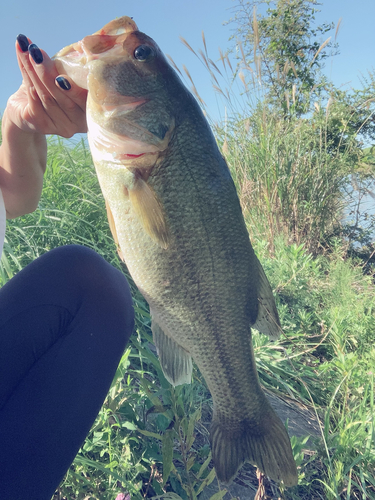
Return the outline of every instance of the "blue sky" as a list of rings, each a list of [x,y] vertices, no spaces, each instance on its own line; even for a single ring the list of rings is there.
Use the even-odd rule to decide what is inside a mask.
[[[17,34],[22,33],[29,37],[42,48],[52,55],[63,47],[99,29],[106,23],[116,17],[124,15],[133,16],[140,30],[154,38],[164,52],[170,54],[180,68],[185,64],[188,68],[201,95],[207,104],[211,115],[217,118],[224,115],[222,102],[218,100],[211,86],[208,75],[201,64],[195,57],[179,40],[180,35],[186,39],[194,49],[203,48],[201,34],[204,30],[210,55],[214,61],[219,58],[218,47],[225,51],[230,45],[229,38],[234,26],[223,26],[223,23],[231,18],[236,3],[231,0],[130,0],[65,0],[59,3],[48,0],[2,0],[0,4],[0,17],[1,21],[0,42],[2,49],[2,75],[0,87],[0,113],[5,109],[7,98],[19,87],[21,81],[14,50],[14,44]],[[322,0],[321,12],[316,20],[338,22],[339,18],[343,17],[337,41],[340,45],[340,55],[327,61],[326,72],[336,85],[359,87],[358,76],[375,66],[375,0]]]

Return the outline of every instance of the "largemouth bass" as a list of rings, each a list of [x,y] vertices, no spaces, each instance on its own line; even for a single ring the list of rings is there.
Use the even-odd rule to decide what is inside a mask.
[[[229,483],[245,460],[255,464],[268,476],[289,486],[297,484],[297,472],[288,435],[284,426],[271,407],[260,386],[252,347],[251,326],[275,339],[279,335],[280,323],[270,285],[252,248],[233,181],[210,128],[196,100],[185,87],[154,41],[139,30],[131,18],[123,17],[109,23],[96,33],[60,51],[55,57],[58,72],[67,74],[79,85],[88,89],[87,114],[89,144],[106,205],[112,234],[134,280],[150,306],[153,336],[164,374],[172,385],[190,383],[193,358],[205,379],[213,399],[213,416],[210,434],[213,461],[219,479]]]

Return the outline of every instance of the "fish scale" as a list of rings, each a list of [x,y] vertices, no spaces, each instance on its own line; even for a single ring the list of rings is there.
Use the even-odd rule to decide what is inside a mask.
[[[191,382],[192,357],[202,373],[213,398],[213,415],[210,436],[213,460],[219,480],[229,483],[245,460],[255,464],[268,476],[289,486],[297,484],[297,473],[287,432],[265,397],[258,379],[251,338],[251,326],[273,338],[279,336],[280,324],[270,285],[252,248],[233,181],[210,128],[197,102],[184,86],[153,40],[141,32],[130,18],[124,17],[107,24],[101,31],[56,54],[55,60],[59,71],[64,72],[88,89],[87,111],[90,147],[102,191],[106,202],[110,226],[120,253],[138,287],[150,306],[153,335],[165,377],[174,385]]]

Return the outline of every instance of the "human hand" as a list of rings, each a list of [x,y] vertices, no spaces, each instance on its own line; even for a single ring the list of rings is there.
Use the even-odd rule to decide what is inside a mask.
[[[23,81],[18,91],[9,98],[6,110],[7,119],[11,121],[20,129],[26,132],[34,132],[42,134],[56,134],[66,138],[72,137],[76,133],[87,131],[86,118],[86,105],[87,91],[77,86],[65,75],[59,75],[53,62],[46,53],[39,48],[23,35],[18,35],[16,45],[16,52],[19,66],[23,77]]]

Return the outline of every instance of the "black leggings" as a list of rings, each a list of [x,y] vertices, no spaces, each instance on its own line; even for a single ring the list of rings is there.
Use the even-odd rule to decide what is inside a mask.
[[[88,433],[105,398],[133,327],[134,316],[129,286],[124,276],[93,251],[80,246],[67,246],[50,251],[27,266],[0,289],[0,500],[50,500]]]

